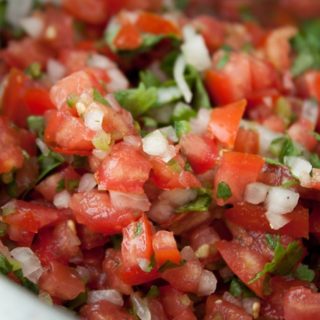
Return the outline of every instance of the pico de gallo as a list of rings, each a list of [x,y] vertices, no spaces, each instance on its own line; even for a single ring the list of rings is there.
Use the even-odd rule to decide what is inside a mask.
[[[5,0],[0,3],[0,273],[28,290],[45,303],[67,310],[84,320],[251,320],[315,320],[320,318],[320,103],[320,2],[316,0],[269,1],[239,0],[178,0],[174,1],[128,0]]]

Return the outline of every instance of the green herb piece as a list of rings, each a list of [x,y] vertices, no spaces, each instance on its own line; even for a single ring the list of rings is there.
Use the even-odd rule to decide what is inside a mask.
[[[10,183],[6,185],[6,190],[8,194],[11,198],[17,198],[18,196],[18,190],[16,182],[16,180],[11,181]]]
[[[142,119],[144,127],[153,128],[157,128],[157,121],[154,119],[150,117],[143,117]]]
[[[311,163],[313,168],[320,168],[320,156],[319,158],[318,154],[314,153],[312,153],[309,158],[310,163]]]
[[[86,304],[88,296],[88,292],[86,291],[82,292],[77,296],[77,297],[72,300],[69,301],[65,303],[65,307],[71,310],[76,310],[78,309],[85,304]]]
[[[141,222],[139,221],[138,221],[135,227],[134,234],[135,237],[137,237],[141,235],[143,231],[143,227]]]
[[[297,279],[305,281],[311,282],[314,280],[315,276],[315,272],[306,265],[302,264],[300,264],[297,268],[294,273],[294,277]]]
[[[15,275],[20,281],[23,286],[30,291],[37,295],[39,294],[39,290],[38,286],[27,278],[23,276],[23,273],[21,269],[19,269],[12,272],[15,274]]]
[[[113,248],[116,249],[120,249],[121,247],[122,240],[123,238],[121,234],[119,234],[117,235],[111,236],[110,239],[112,243]]]
[[[277,160],[271,158],[265,157],[264,159],[266,163],[273,165],[278,165],[283,166],[283,164]]]
[[[88,164],[87,157],[83,156],[80,156],[77,155],[73,156],[73,161],[72,163],[73,167],[78,169],[82,168],[86,168]]]
[[[303,251],[301,245],[296,241],[291,242],[285,249],[280,242],[280,237],[276,237],[273,241],[272,246],[275,246],[274,252],[274,256],[271,262],[265,264],[263,270],[256,274],[256,276],[247,283],[252,284],[253,283],[263,276],[270,273],[283,276],[291,273],[301,258]]]
[[[114,94],[116,98],[120,105],[132,113],[134,117],[136,117],[146,112],[156,104],[157,100],[157,89],[152,87],[147,89],[144,84],[140,84],[138,88],[134,89],[130,89],[119,91]]]
[[[320,142],[320,134],[316,132],[313,132],[313,134],[317,141]]]
[[[275,235],[267,234],[265,235],[267,243],[272,250],[275,250],[276,247],[278,242],[280,241],[280,237],[279,235]]]
[[[6,223],[2,222],[0,222],[0,237],[2,237],[6,235],[7,233],[8,225]]]
[[[43,116],[30,116],[27,118],[27,122],[29,130],[34,133],[39,137],[42,137],[44,132],[44,120]]]
[[[299,31],[292,39],[291,42],[293,48],[297,55],[292,65],[291,72],[293,76],[297,76],[310,69],[320,69],[320,45],[319,41],[320,35],[320,19],[317,20],[311,20],[304,22]]]
[[[191,0],[174,0],[175,8],[178,10],[182,11],[186,9],[190,1]]]
[[[0,29],[4,28],[6,24],[6,10],[7,2],[5,1],[0,1]]]
[[[73,192],[79,185],[79,181],[80,183],[79,179],[70,179],[65,182],[65,187],[68,191]]]
[[[298,180],[294,179],[290,179],[281,184],[281,187],[286,188],[292,188],[290,187],[298,186],[300,184]]]
[[[146,269],[147,270],[143,270],[148,273],[152,271],[156,264],[155,258],[153,254],[151,257],[151,260],[148,265]]]
[[[59,180],[57,185],[56,188],[56,192],[60,192],[64,190],[65,188],[65,181],[66,180],[63,179]]]
[[[280,162],[283,163],[284,159],[284,157],[289,156],[297,156],[301,155],[301,151],[297,146],[290,138],[286,137],[280,137],[273,140],[270,145],[269,148],[270,151],[273,155],[278,157]]]
[[[0,273],[3,273],[1,274],[6,275],[12,271],[12,269],[13,269],[11,264],[6,257],[0,254]]]
[[[292,117],[292,113],[291,106],[287,99],[283,97],[281,97],[277,99],[276,104],[276,112],[278,116],[282,119],[286,125],[290,124]]]
[[[247,6],[244,6],[240,8],[240,16],[243,21],[250,21],[248,22],[256,21],[256,19],[253,14],[251,8]]]
[[[168,260],[162,265],[161,265],[158,271],[161,273],[169,269],[175,268],[178,267],[182,266],[187,262],[184,260],[180,260],[182,261],[178,264],[176,264],[169,260]]]
[[[145,71],[140,71],[139,75],[140,81],[140,82],[144,84],[146,88],[155,87],[156,87],[160,86],[161,82],[160,81],[156,76],[154,73],[149,70],[143,70]]]
[[[231,189],[230,188],[228,184],[222,181],[222,182],[219,183],[217,189],[217,198],[220,199],[226,200],[230,198],[232,195]]]
[[[39,63],[35,62],[33,63],[32,63],[26,68],[25,73],[30,76],[34,79],[36,80],[41,78],[42,76],[41,65]]]
[[[60,154],[50,151],[51,152],[47,155],[43,155],[39,156],[38,160],[40,172],[39,176],[36,183],[40,182],[44,177],[55,169],[62,164],[65,160]]]
[[[242,281],[235,277],[233,277],[230,284],[229,291],[233,296],[239,298],[243,298],[254,297],[255,295],[249,288],[245,286],[245,285]]]
[[[224,51],[216,65],[216,69],[218,70],[222,70],[229,61],[230,59],[230,52],[228,51]]]
[[[106,106],[110,106],[109,105],[107,101],[99,91],[95,88],[93,90],[93,97],[94,101],[95,101],[102,104]]]
[[[173,71],[175,62],[177,58],[180,54],[180,51],[172,51],[164,57],[161,62],[160,67],[163,72],[165,72],[168,77],[173,78]]]
[[[189,122],[184,120],[180,120],[182,121],[175,121],[174,124],[175,130],[177,135],[179,139],[184,135],[185,135],[191,131],[191,127]]]
[[[208,209],[211,203],[212,199],[210,190],[202,189],[197,189],[198,195],[196,199],[180,207],[179,207],[175,210],[177,213],[188,212],[203,212],[208,211]]]
[[[172,120],[174,121],[189,120],[194,117],[196,116],[196,112],[188,105],[184,103],[180,102],[175,105],[172,115]]]
[[[77,95],[72,94],[70,95],[69,95],[66,101],[67,105],[71,108],[75,107],[76,103],[78,102],[79,98]],[[95,88],[94,90],[96,90]]]
[[[146,296],[150,298],[154,298],[158,297],[160,293],[159,289],[156,285],[152,285],[146,295]]]

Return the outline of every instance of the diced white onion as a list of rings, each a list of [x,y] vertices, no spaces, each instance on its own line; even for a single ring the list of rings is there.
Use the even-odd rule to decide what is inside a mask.
[[[102,126],[104,115],[103,111],[98,108],[93,107],[89,107],[84,114],[84,123],[86,127],[94,131],[97,131],[102,130]]]
[[[121,90],[127,89],[129,87],[129,83],[127,79],[124,75],[119,69],[115,68],[108,70],[108,75],[110,79],[110,81],[106,83],[106,87],[108,92],[115,92]]]
[[[308,185],[311,179],[310,174],[312,170],[312,166],[310,162],[305,159],[300,157],[291,156],[287,156],[285,157],[284,158],[284,163],[288,166],[289,166],[291,172],[302,184],[303,185]]]
[[[68,208],[71,196],[69,192],[67,190],[63,190],[55,195],[53,200],[53,204],[58,208]]]
[[[65,76],[66,72],[66,69],[64,65],[58,61],[54,59],[49,59],[47,63],[47,72],[48,76],[52,83],[54,83],[61,79]]]
[[[188,37],[184,43],[181,47],[184,56],[187,63],[193,66],[196,70],[200,71],[200,72],[210,68],[211,64],[211,61],[208,49],[202,36],[198,34],[192,34],[188,31]]]
[[[194,250],[190,247],[192,246],[185,246],[181,251],[181,257],[183,260],[190,261],[196,259],[196,256]]]
[[[138,316],[140,320],[151,320],[151,313],[149,309],[146,301],[140,297],[135,293],[134,293],[130,296],[133,307],[133,308],[137,316]]]
[[[151,205],[147,197],[144,193],[142,194],[134,194],[126,193],[115,191],[109,191],[111,202],[114,207],[118,209],[132,209],[136,210],[147,211],[149,210]]]
[[[97,184],[96,180],[93,174],[89,173],[85,173],[81,178],[79,182],[78,191],[79,192],[88,192],[95,188],[95,187]]]
[[[130,145],[137,148],[141,148],[140,147],[142,143],[142,141],[140,137],[138,136],[132,135],[128,135],[124,137],[123,140],[126,144]]]
[[[255,182],[247,185],[245,191],[244,198],[246,202],[254,204],[259,204],[264,202],[266,198],[269,188],[269,186],[259,182]]]
[[[95,53],[94,53],[89,56],[87,63],[88,66],[91,67],[103,69],[106,69],[115,68],[116,66],[114,62],[108,58],[106,56]]]
[[[315,127],[316,125],[319,113],[318,104],[316,101],[308,99],[310,100],[304,100],[302,107],[302,112],[301,116],[302,118],[307,120]]]
[[[207,131],[209,122],[210,120],[211,110],[202,108],[198,112],[197,117],[193,118],[190,120],[191,132],[197,134],[201,135]]]
[[[36,141],[35,140],[37,146],[40,150],[42,154],[46,156],[49,155],[50,151],[50,150],[46,144],[39,138],[37,138]]]
[[[186,102],[190,103],[192,99],[192,93],[187,82],[186,81],[184,76],[184,72],[186,67],[186,63],[184,58],[181,54],[177,59],[174,65],[174,71],[173,69],[174,79],[178,86],[178,87],[182,93]]]
[[[251,298],[243,298],[242,301],[242,306],[247,313],[253,317],[253,319],[257,319],[259,316],[261,305],[259,299],[254,297],[249,297]]]
[[[124,302],[122,296],[117,290],[111,289],[106,289],[102,290],[94,290],[89,292],[88,295],[88,302],[89,304],[93,304],[102,301],[107,301],[114,304],[119,306],[123,306]]]
[[[148,213],[148,217],[153,221],[157,223],[162,223],[166,221],[173,215],[174,209],[171,204],[167,201],[158,201],[152,205],[151,209]]]
[[[18,26],[22,18],[26,17],[31,12],[33,4],[33,0],[22,0],[24,1],[18,0],[11,0],[7,2],[6,15],[6,20],[10,23],[15,26]]]
[[[27,247],[18,247],[10,251],[13,258],[18,261],[21,265],[23,275],[31,281],[35,283],[37,283],[44,270],[43,269],[42,267],[39,259],[31,249]]]
[[[215,292],[217,285],[217,279],[213,273],[214,272],[212,272],[208,270],[203,270],[200,277],[198,287],[198,294],[201,296],[206,296],[210,295]]]
[[[158,88],[157,93],[157,102],[162,105],[165,104],[169,103],[178,99],[182,97],[182,94],[179,88],[175,86],[171,86],[171,87]]]
[[[271,228],[275,230],[277,230],[281,228],[288,223],[289,223],[290,220],[284,215],[283,215],[269,211],[268,210],[265,214],[267,219],[269,222]]]
[[[82,102],[80,101],[76,103],[76,109],[79,116],[81,116],[85,113],[86,109],[86,105]]]
[[[184,26],[182,30],[184,40],[186,41],[190,40],[196,36],[197,34],[195,28],[190,24],[188,24]]]
[[[92,152],[93,155],[97,158],[101,160],[102,160],[107,156],[108,152],[98,149],[93,149]]]
[[[164,201],[168,201],[171,205],[176,206],[181,206],[189,202],[194,200],[197,196],[197,194],[196,190],[192,189],[173,189],[175,190],[170,190],[164,191],[160,194],[159,199],[159,200]]]
[[[161,130],[155,130],[146,136],[142,139],[143,149],[144,152],[150,155],[155,156],[159,156],[163,161],[167,162],[169,161],[175,156],[176,152],[174,146],[170,145],[169,145],[168,141],[160,131]]]
[[[138,258],[137,261],[139,267],[142,271],[146,272],[150,271],[149,270],[150,261],[146,259],[142,258]]]
[[[26,17],[22,19],[21,18],[20,25],[25,32],[32,38],[37,38],[40,36],[44,29],[44,23],[42,19],[40,17],[36,16],[31,16],[33,17]]]
[[[159,129],[162,134],[171,141],[174,142],[178,142],[178,138],[175,130],[172,126],[166,126],[168,127],[164,127],[160,129]]]

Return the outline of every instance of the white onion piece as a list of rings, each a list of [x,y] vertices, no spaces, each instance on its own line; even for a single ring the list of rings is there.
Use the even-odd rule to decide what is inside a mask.
[[[50,150],[46,144],[39,138],[37,138],[36,141],[35,140],[37,146],[40,150],[42,154],[46,156],[49,155],[50,151]]]
[[[315,127],[316,125],[319,113],[318,105],[316,101],[308,99],[310,100],[304,100],[302,107],[302,112],[301,116],[302,118],[307,120]]]
[[[193,38],[197,35],[195,28],[190,24],[188,24],[184,26],[182,30],[183,37],[185,41],[191,40]]]
[[[198,294],[201,296],[207,296],[215,292],[217,285],[217,279],[213,273],[214,272],[212,272],[208,270],[203,270],[200,277],[198,287]]]
[[[150,262],[150,261],[146,259],[142,258],[138,258],[137,261],[139,267],[142,271],[147,272],[151,270],[149,270]]]
[[[265,214],[267,219],[269,222],[271,228],[275,230],[277,230],[281,228],[285,225],[291,221],[284,215],[283,215],[276,213],[267,211]]]
[[[102,160],[107,156],[108,152],[98,149],[96,149],[92,150],[93,157],[94,156],[99,159]]]
[[[47,63],[47,73],[49,78],[52,83],[54,83],[61,79],[65,76],[66,73],[66,69],[64,65],[58,61],[54,59],[49,59]]]
[[[151,313],[149,309],[146,301],[138,296],[136,293],[134,293],[130,296],[133,307],[133,308],[136,314],[139,318],[141,320],[151,320]]]
[[[28,17],[21,19],[20,24],[20,25],[25,32],[32,38],[37,38],[40,36],[44,29],[44,22],[40,17],[36,16],[31,16],[33,17]]]
[[[196,118],[193,118],[190,120],[191,132],[197,134],[201,135],[207,131],[208,125],[210,120],[211,110],[202,108],[199,111]]]
[[[37,283],[44,270],[43,269],[41,265],[40,261],[33,251],[30,248],[26,247],[18,247],[10,251],[13,258],[18,261],[21,265],[23,275],[31,281],[35,283]]]
[[[192,246],[185,246],[181,251],[181,257],[183,260],[190,261],[196,259],[196,256],[194,250],[190,247]]]
[[[106,56],[95,53],[92,53],[89,57],[87,63],[88,66],[91,67],[103,69],[106,69],[115,68],[116,66],[114,62],[108,58]]]
[[[182,56],[178,57],[174,65],[174,71],[173,69],[174,79],[178,86],[178,87],[182,93],[186,102],[190,103],[192,99],[192,93],[187,82],[186,81],[184,76],[184,72],[186,67],[186,63],[184,57],[181,55]]]
[[[127,89],[129,87],[129,83],[127,79],[124,75],[119,69],[115,68],[108,70],[108,75],[110,79],[110,81],[106,83],[106,87],[108,92],[115,92],[121,90]]]
[[[288,156],[284,157],[284,163],[289,167],[292,174],[297,178],[298,178],[302,185],[308,185],[311,179],[310,174],[312,170],[312,166],[310,162],[303,158],[294,156]]]
[[[79,182],[78,191],[79,192],[88,192],[95,188],[95,187],[97,184],[96,180],[93,174],[89,173],[85,173],[81,178]]]
[[[175,130],[172,126],[166,126],[168,127],[164,127],[160,129],[159,129],[162,134],[171,141],[174,142],[178,142],[178,138]]]
[[[162,223],[166,221],[173,215],[174,211],[174,209],[171,204],[167,201],[158,201],[152,205],[151,209],[148,213],[148,217],[153,221],[157,223]]]
[[[259,316],[261,305],[259,299],[254,297],[250,297],[252,298],[243,298],[242,301],[242,306],[247,313],[251,315],[255,319],[257,319]]]
[[[18,0],[11,0],[7,2],[6,15],[6,20],[10,23],[15,26],[18,26],[22,18],[26,17],[31,12],[33,4],[33,0],[22,0],[24,1]]]
[[[245,190],[244,197],[245,201],[252,204],[259,204],[264,202],[266,198],[269,188],[269,186],[259,182],[255,182],[247,185]]]
[[[181,98],[182,94],[179,88],[175,86],[170,86],[172,87],[158,88],[157,93],[157,102],[162,105],[165,104],[167,104],[180,98]]]
[[[160,130],[155,130],[146,136],[142,139],[143,149],[144,152],[150,155],[160,157],[163,161],[168,162],[175,156],[176,152],[176,151],[174,147],[175,146],[169,145],[168,141],[161,132]]]
[[[92,304],[96,303],[100,301],[107,301],[114,304],[119,306],[123,306],[124,302],[122,296],[117,290],[111,289],[106,289],[102,290],[94,290],[89,292],[88,295],[88,304]]]
[[[55,195],[53,200],[53,204],[58,208],[68,208],[69,206],[71,196],[70,194],[67,190],[63,190]]]
[[[137,148],[140,148],[142,143],[141,137],[133,135],[128,135],[123,138],[123,141],[127,144]]]
[[[201,72],[205,70],[210,68],[211,64],[211,61],[208,49],[202,36],[200,35],[194,35],[194,36],[187,40],[181,47],[184,57],[187,63],[191,65],[197,70]]]
[[[86,127],[94,131],[97,131],[102,130],[102,126],[104,115],[103,111],[98,108],[94,107],[89,107],[84,114],[84,123]]]
[[[136,194],[126,193],[115,191],[109,191],[111,202],[114,207],[118,209],[132,209],[136,210],[147,211],[149,210],[151,205],[147,197],[144,193],[142,194]]]

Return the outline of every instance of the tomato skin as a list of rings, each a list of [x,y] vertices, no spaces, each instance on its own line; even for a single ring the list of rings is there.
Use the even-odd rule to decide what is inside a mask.
[[[115,47],[119,50],[134,50],[140,47],[142,43],[142,39],[141,37],[138,29],[134,24],[127,22],[120,29],[113,40],[113,43]]]
[[[190,133],[191,134],[185,135],[181,138],[180,143],[182,151],[186,156],[191,166],[195,173],[200,174],[205,172],[209,170],[213,167],[216,162],[218,155],[218,148],[216,143],[211,139],[207,137],[203,137]]]
[[[235,152],[225,152],[222,157],[220,165],[216,173],[214,180],[214,197],[216,198],[219,205],[223,205],[225,203],[234,203],[242,200],[246,185],[257,180],[259,174],[263,166],[264,162],[263,158],[261,156],[257,155]],[[218,186],[220,182],[225,182],[230,187],[232,194],[230,198],[225,201],[222,199],[217,199],[217,192]]]
[[[26,91],[24,98],[25,104],[28,109],[29,109],[31,114],[34,115],[43,115],[46,110],[50,109],[54,109],[54,105],[52,103],[50,99],[48,90],[47,90],[43,88],[31,88]]]
[[[159,274],[156,268],[154,268],[149,272],[143,272],[139,266],[135,266],[129,267],[123,266],[121,269],[120,273],[120,277],[126,284],[133,285],[138,285],[147,283],[153,281],[158,278],[159,278]]]
[[[162,230],[160,230],[154,234],[152,241],[152,245],[155,257],[155,260],[158,266],[164,265],[163,264],[167,261],[171,261],[172,263],[179,264],[181,258],[179,250],[177,248],[177,244],[174,238],[173,233],[168,231]]]
[[[308,238],[309,234],[309,217],[308,210],[301,206],[297,206],[291,213],[287,214],[287,217],[291,220],[288,224],[276,231],[271,228],[265,214],[266,209],[261,206],[254,205],[247,203],[235,203],[233,208],[227,209],[225,213],[225,217],[230,221],[239,225],[248,230],[265,232],[268,233],[279,233],[285,235],[289,235],[296,238],[305,237],[303,238]]]
[[[69,267],[58,262],[51,262],[48,270],[44,272],[39,281],[39,286],[44,290],[54,297],[64,300],[71,300],[78,296],[80,293],[85,291],[85,287],[82,281],[76,273],[75,270]]]
[[[148,179],[151,166],[148,160],[140,150],[124,143],[119,143],[114,146],[108,156],[103,161],[95,176],[99,185],[102,189],[133,193],[143,193],[143,185]]]
[[[110,302],[106,301],[100,301],[100,302],[93,304],[88,304],[83,307],[80,312],[80,313],[83,318],[83,319],[90,320],[134,320],[134,318],[128,313],[120,307]]]
[[[320,293],[315,293],[309,289],[302,287],[293,287],[285,294],[284,301],[284,318],[287,320],[296,320],[300,319],[309,320],[313,320],[318,318],[320,311]]]
[[[215,319],[217,316],[217,319],[221,319],[236,320],[250,320],[253,318],[248,314],[241,308],[227,301],[222,300],[222,299],[215,295],[212,295],[207,298],[206,305],[206,312],[204,320],[208,320]]]
[[[259,152],[259,135],[256,131],[249,129],[242,128],[240,127],[237,133],[237,134],[234,145],[234,151],[246,153],[258,154]]]
[[[210,134],[217,138],[223,145],[229,148],[232,148],[235,142],[237,133],[240,123],[240,121],[244,113],[246,104],[246,100],[243,100],[224,106],[221,108],[214,108],[211,112],[211,116],[208,128]]]
[[[247,247],[243,247],[238,243],[221,240],[216,245],[219,252],[231,270],[252,290],[260,297],[263,297],[263,287],[265,276],[263,276],[256,281],[248,285],[248,283],[256,274],[262,270],[264,266],[268,261],[266,258],[257,252]]]

